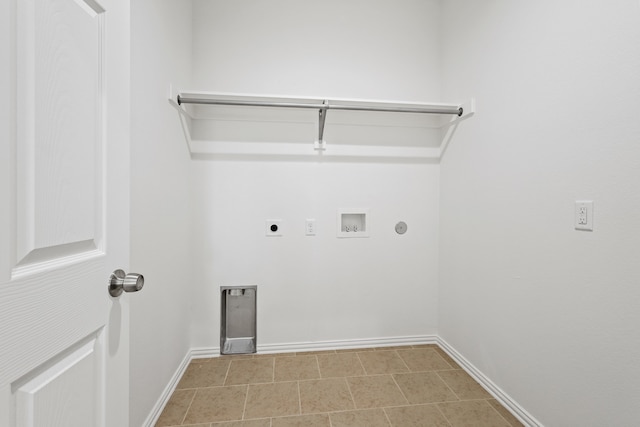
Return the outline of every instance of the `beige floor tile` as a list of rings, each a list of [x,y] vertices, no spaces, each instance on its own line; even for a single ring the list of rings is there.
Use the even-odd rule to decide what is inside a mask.
[[[314,351],[300,352],[296,352],[296,355],[300,356],[309,355],[317,355],[315,356],[321,355],[332,354],[336,354],[336,351],[334,350],[322,350],[318,351]]]
[[[210,422],[238,420],[242,419],[243,408],[248,386],[230,386],[228,387],[223,387],[203,388],[197,389],[195,396],[184,421],[185,424],[194,424]]]
[[[335,412],[330,414],[331,422],[331,427],[389,427],[390,425],[384,412],[380,407],[375,409],[359,410],[353,411]]]
[[[369,352],[357,353],[365,370],[368,375],[383,374],[390,374],[395,373],[408,372],[409,370],[404,362],[400,357],[396,351],[377,351],[373,352]]]
[[[408,403],[393,379],[390,375],[382,375],[378,376],[358,377],[348,377],[347,381],[356,405],[358,409],[405,405]]]
[[[280,382],[278,383],[256,384],[249,386],[245,410],[244,419],[287,416],[300,414],[300,402],[297,382]]]
[[[411,347],[414,349],[422,349],[426,348],[435,349],[440,348],[436,345],[438,344],[420,344],[416,345],[412,345]]]
[[[350,349],[340,349],[336,350],[336,353],[348,353],[359,352],[363,352],[376,351],[372,348],[352,348]]]
[[[157,422],[155,427],[277,427],[300,426],[342,427],[425,426],[522,427],[521,423],[463,370],[436,344],[297,353],[230,355],[192,360]]]
[[[439,409],[442,411],[445,417],[453,427],[464,427],[468,426],[479,427],[509,427],[508,423],[501,415],[496,412],[486,400],[476,400],[472,401],[468,401],[445,403],[438,404]]]
[[[234,360],[247,359],[251,359],[255,358],[255,353],[253,354],[237,354],[221,355],[220,358],[223,359]]]
[[[487,402],[513,427],[520,427],[524,425],[513,415],[495,399],[488,399]]]
[[[440,402],[453,401],[459,400],[456,396],[439,376],[434,372],[417,372],[419,373],[396,374],[393,377],[408,400],[412,404],[420,404]]]
[[[181,424],[197,390],[176,390],[171,397],[165,407],[155,426],[160,427],[179,425]]]
[[[275,368],[274,381],[278,382],[285,381],[316,379],[320,378],[320,374],[316,356],[308,356],[282,357],[276,357],[275,362]]]
[[[489,399],[493,397],[485,390],[470,376],[465,371],[459,370],[451,370],[449,371],[441,371],[437,373],[461,400],[482,399]]]
[[[411,345],[407,345],[405,346],[395,346],[379,347],[375,347],[374,350],[377,351],[383,351],[400,350],[409,349],[413,347]]]
[[[355,409],[354,403],[347,383],[344,378],[301,381],[299,383],[301,410],[303,414],[338,411]]]
[[[218,357],[211,357],[209,358],[195,358],[190,361],[190,363],[206,363],[214,361],[218,361],[222,359]]]
[[[274,366],[274,358],[270,357],[268,358],[234,359],[232,361],[226,378],[225,385],[234,385],[273,382]]]
[[[453,369],[462,369],[445,351],[438,347],[436,347],[435,350]]]
[[[230,362],[229,360],[223,360],[218,358],[217,360],[212,360],[208,362],[191,362],[187,368],[178,385],[177,384],[177,389],[197,388],[220,386],[224,385],[225,378],[227,373]]]
[[[321,378],[341,377],[350,376],[358,376],[365,375],[365,372],[356,353],[341,353],[339,354],[323,354],[317,356],[320,370]]]
[[[418,349],[402,350],[398,351],[399,356],[400,356],[412,372],[427,371],[451,369],[450,365],[433,349],[424,348],[426,349]]]
[[[330,427],[330,422],[328,414],[314,414],[312,415],[307,415],[286,417],[276,418],[272,418],[272,427]]]
[[[293,352],[286,352],[282,353],[274,353],[256,354],[255,353],[254,358],[258,358],[279,357],[295,357],[297,353]]]
[[[269,417],[264,419],[260,419],[240,421],[236,421],[219,423],[215,423],[211,424],[211,427],[271,427],[271,421]]]
[[[450,425],[442,414],[434,404],[427,405],[417,405],[401,407],[387,408],[384,409],[393,427],[450,427]]]

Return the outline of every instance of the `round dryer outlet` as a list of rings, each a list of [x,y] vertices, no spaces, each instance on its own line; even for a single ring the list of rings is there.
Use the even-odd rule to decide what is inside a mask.
[[[405,222],[401,221],[396,224],[395,229],[396,233],[401,235],[407,232],[407,225]]]

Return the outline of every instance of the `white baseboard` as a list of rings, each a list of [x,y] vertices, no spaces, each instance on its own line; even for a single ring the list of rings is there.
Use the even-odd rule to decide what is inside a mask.
[[[192,359],[191,351],[188,351],[181,362],[167,385],[145,421],[144,420],[143,427],[153,427],[156,423],[162,412],[165,407]]]
[[[330,341],[274,344],[264,345],[258,345],[258,353],[263,354],[349,349],[429,344],[436,344],[488,391],[491,395],[514,415],[520,422],[529,427],[544,427],[532,416],[479,370],[452,347],[446,341],[435,335],[418,336]],[[142,427],[153,427],[157,421],[189,364],[191,360],[201,358],[208,358],[221,356],[219,347],[207,347],[205,348],[194,348],[188,351],[146,420]]]
[[[423,336],[414,336],[383,338],[344,340],[315,342],[304,342],[257,345],[257,352],[260,354],[269,354],[316,351],[378,347],[400,346],[426,344],[437,344],[437,336],[433,335],[425,335]],[[192,358],[202,358],[219,357],[219,347],[212,347],[210,348],[197,348],[191,350]]]
[[[531,415],[478,369],[444,340],[438,336],[437,343],[445,352],[494,397],[497,401],[514,415],[521,423],[528,427],[543,427],[543,425]]]

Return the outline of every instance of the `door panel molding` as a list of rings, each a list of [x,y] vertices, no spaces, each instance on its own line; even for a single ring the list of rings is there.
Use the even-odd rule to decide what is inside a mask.
[[[3,284],[3,296],[0,300],[0,309],[3,324],[0,330],[0,358],[3,362],[2,374],[13,381],[24,376],[55,355],[63,352],[97,331],[103,326],[104,320],[108,315],[105,300],[109,300],[106,278],[102,284],[85,280],[92,277],[102,277],[104,258],[98,257],[92,260],[67,266],[39,274],[31,275]]]
[[[105,255],[103,250],[96,248],[94,240],[87,240],[49,248],[36,249],[30,252],[16,267],[12,269],[11,279],[16,280],[32,274],[42,273],[50,270],[85,261]]]
[[[41,425],[87,426],[91,425],[98,426],[102,425],[103,416],[102,391],[104,387],[104,365],[102,347],[103,329],[81,341],[54,359],[40,366],[34,371],[12,384],[12,391],[15,395],[16,423],[17,427],[31,427]]]
[[[104,225],[105,113],[105,37],[104,8],[94,0],[27,0],[17,2],[16,43],[16,179],[14,197],[16,201],[14,258],[12,266],[19,268],[11,274],[18,277],[24,274],[31,274],[50,267],[52,261],[59,265],[74,261],[83,253],[90,258],[103,248]],[[30,264],[28,269],[20,268]]]

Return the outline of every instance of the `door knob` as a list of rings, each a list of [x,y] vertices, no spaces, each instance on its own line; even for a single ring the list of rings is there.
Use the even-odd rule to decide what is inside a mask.
[[[117,297],[121,295],[123,291],[126,292],[136,292],[142,289],[144,283],[144,279],[143,275],[136,273],[125,274],[123,270],[117,268],[110,276],[108,286],[109,294],[113,297]]]

